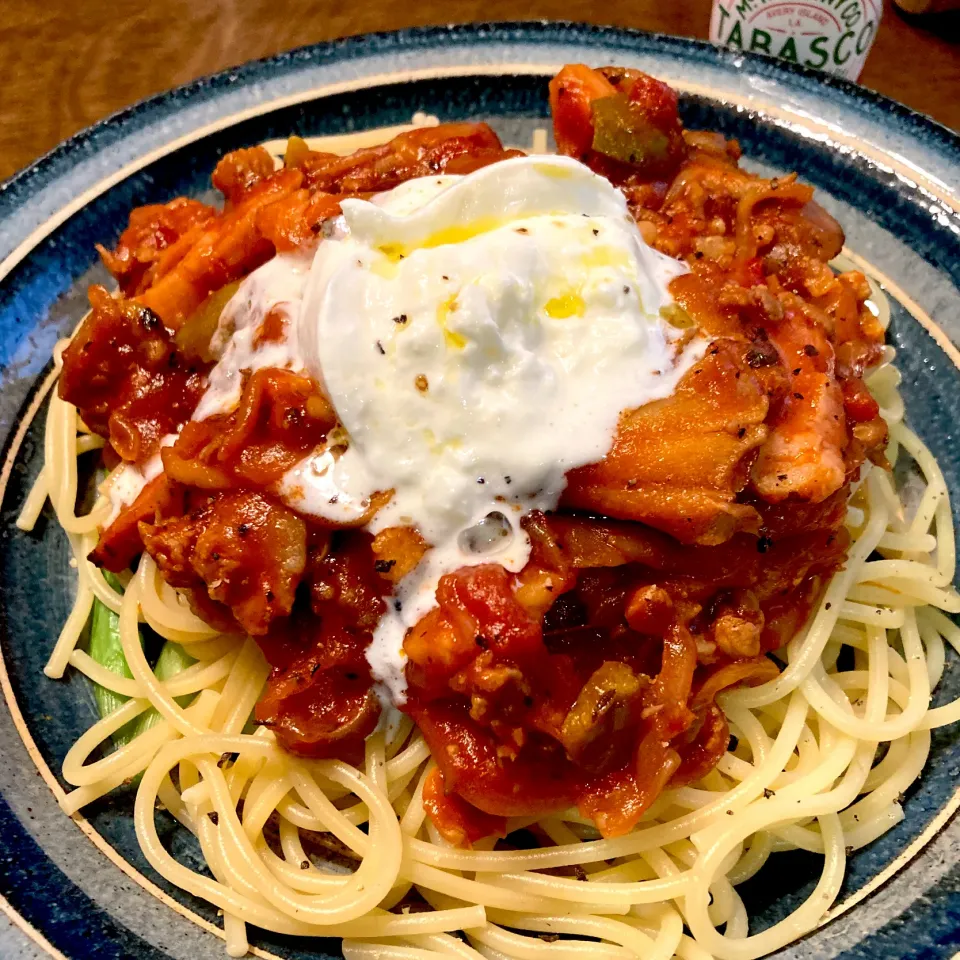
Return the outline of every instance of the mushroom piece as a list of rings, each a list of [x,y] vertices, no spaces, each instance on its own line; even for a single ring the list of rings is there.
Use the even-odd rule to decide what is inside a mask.
[[[625,664],[608,660],[593,672],[565,717],[561,730],[561,741],[570,759],[588,771],[600,771],[608,765],[620,745],[619,733],[637,723],[641,706],[641,694],[648,678],[636,674]]]

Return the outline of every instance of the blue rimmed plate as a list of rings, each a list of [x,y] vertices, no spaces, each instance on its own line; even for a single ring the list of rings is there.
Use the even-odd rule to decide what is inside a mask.
[[[898,347],[908,418],[940,460],[956,502],[960,504],[960,455],[953,435],[960,408],[960,242],[960,139],[920,116],[844,82],[689,41],[617,30],[562,24],[502,24],[430,29],[358,38],[300,50],[209,78],[130,108],[65,143],[0,189],[0,436],[3,440],[0,540],[0,676],[7,709],[0,709],[0,904],[11,924],[0,930],[0,957],[141,958],[222,958],[214,909],[168,886],[145,864],[134,837],[131,796],[108,797],[71,822],[57,807],[60,765],[69,746],[96,717],[92,694],[83,677],[50,682],[41,671],[75,590],[66,541],[47,515],[32,535],[17,532],[12,523],[42,462],[43,396],[48,387],[50,349],[85,313],[86,286],[106,279],[93,243],[115,239],[132,207],[182,194],[204,195],[217,158],[234,147],[297,134],[314,137],[405,124],[421,110],[445,120],[487,119],[508,143],[526,147],[547,124],[546,80],[563,62],[613,63],[644,68],[680,89],[685,123],[740,139],[748,166],[761,171],[798,171],[845,227],[850,256],[884,285],[893,303],[892,341]],[[827,924],[780,954],[784,957],[939,958],[953,956],[960,941],[960,826],[953,815],[959,805],[960,732],[936,732],[930,763],[905,800],[905,820],[852,858],[842,895]],[[798,853],[779,856],[776,870],[741,888],[757,928],[774,922],[812,889],[817,861]],[[263,934],[255,946],[259,956],[338,956],[336,942],[295,943],[287,938]],[[195,846],[169,821],[164,835],[178,856],[196,860]],[[937,698],[960,697],[960,668],[950,659]]]

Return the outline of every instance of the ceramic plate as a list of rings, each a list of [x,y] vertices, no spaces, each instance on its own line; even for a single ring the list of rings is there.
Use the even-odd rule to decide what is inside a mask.
[[[204,197],[215,161],[230,149],[294,133],[309,136],[367,130],[409,122],[419,110],[446,120],[487,119],[507,143],[526,147],[548,123],[547,80],[560,64],[571,61],[641,67],[679,88],[684,123],[740,139],[748,167],[762,172],[797,170],[846,229],[849,251],[885,287],[893,303],[892,341],[898,349],[909,421],[939,457],[956,504],[960,502],[960,449],[954,436],[960,410],[960,221],[960,139],[907,109],[841,81],[712,48],[702,43],[610,29],[554,24],[505,24],[409,31],[310,47],[214,76],[131,107],[60,146],[0,189],[0,437],[3,441],[0,534],[0,675],[6,705],[0,708],[0,903],[11,923],[0,931],[0,958],[46,957],[220,960],[224,952],[214,908],[172,888],[146,865],[134,837],[131,796],[118,792],[71,821],[56,806],[64,787],[58,773],[67,748],[97,716],[90,685],[76,674],[58,683],[45,678],[41,669],[69,607],[74,584],[64,537],[48,513],[30,536],[12,524],[42,461],[43,393],[49,387],[50,349],[84,315],[87,285],[108,280],[93,248],[96,241],[113,243],[132,207],[184,194]],[[929,765],[904,800],[905,820],[852,858],[838,906],[819,929],[778,956],[794,958],[936,958],[952,956],[960,942],[960,825],[957,821],[960,730],[936,731]],[[819,871],[818,859],[798,853],[777,855],[776,866],[742,888],[756,930],[771,924],[809,892]],[[264,957],[338,957],[337,941],[295,942],[276,935],[258,935],[255,954]],[[187,863],[199,859],[192,837],[161,817],[164,838]],[[950,700],[960,695],[960,669],[951,658],[937,697]]]

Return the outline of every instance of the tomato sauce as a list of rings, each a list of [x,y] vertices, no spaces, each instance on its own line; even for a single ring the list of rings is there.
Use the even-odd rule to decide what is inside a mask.
[[[697,781],[727,750],[729,731],[715,696],[729,686],[769,681],[778,671],[769,654],[794,636],[845,557],[844,511],[849,488],[867,457],[882,465],[886,426],[861,377],[884,343],[862,274],[835,275],[826,263],[842,248],[843,232],[793,176],[764,180],[738,169],[739,147],[716,134],[683,130],[674,91],[640,71],[567,65],[549,85],[557,146],[622,187],[646,242],[691,267],[673,283],[672,324],[699,329],[712,343],[671,397],[623,414],[612,449],[602,461],[571,472],[559,512],[523,519],[533,547],[527,568],[515,575],[492,563],[443,576],[434,608],[406,636],[408,703],[438,766],[424,783],[424,805],[441,835],[460,846],[503,834],[508,816],[537,816],[575,806],[609,837],[630,830],[666,786]],[[225,197],[220,210],[182,198],[134,211],[115,251],[100,250],[120,293],[91,288],[92,311],[65,352],[59,391],[123,461],[144,462],[170,433],[178,439],[162,450],[164,472],[103,533],[92,559],[109,569],[122,570],[144,549],[210,623],[256,636],[273,670],[255,716],[294,754],[357,760],[381,713],[364,654],[393,585],[414,568],[428,546],[413,529],[393,528],[373,536],[297,514],[278,498],[276,482],[336,427],[336,413],[318,382],[290,371],[266,369],[247,376],[235,412],[192,422],[210,364],[206,345],[232,284],[279,251],[314,245],[343,198],[369,195],[429,173],[465,173],[513,155],[486,124],[456,123],[403,134],[388,144],[343,157],[315,152],[293,137],[280,170],[261,147],[237,151],[220,160],[213,181]],[[266,316],[259,336],[279,337],[280,316]]]

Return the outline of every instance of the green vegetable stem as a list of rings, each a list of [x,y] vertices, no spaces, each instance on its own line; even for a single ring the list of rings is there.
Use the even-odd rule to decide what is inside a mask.
[[[88,649],[91,658],[118,676],[133,678],[123,651],[120,637],[119,616],[98,600],[94,600]],[[166,640],[161,650],[153,670],[160,681],[168,680],[194,662],[179,644]],[[153,708],[126,724],[113,734],[114,746],[119,749],[160,721],[160,714]],[[100,717],[106,717],[120,707],[129,698],[94,683],[94,695]],[[109,585],[119,593],[123,592],[122,585],[112,573],[105,572],[104,577]],[[176,699],[181,706],[189,702],[191,697],[187,695]],[[140,643],[144,643],[143,629],[140,629]]]

